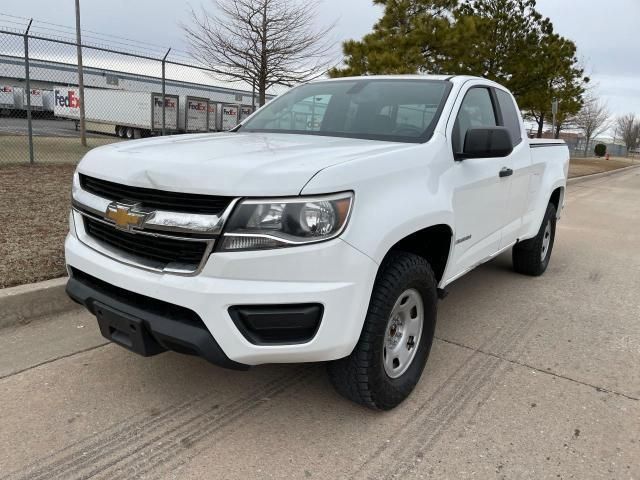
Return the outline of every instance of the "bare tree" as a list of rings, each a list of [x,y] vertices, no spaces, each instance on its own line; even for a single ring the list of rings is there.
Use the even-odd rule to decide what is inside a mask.
[[[628,114],[618,118],[617,123],[618,131],[621,133],[622,139],[627,148],[627,154],[633,151],[640,145],[640,120],[638,120],[634,114]]]
[[[329,60],[333,47],[330,37],[334,25],[322,28],[313,28],[320,0],[212,0],[215,10],[211,13],[203,7],[201,13],[191,12],[191,25],[183,25],[194,58],[207,65],[217,74],[226,79],[243,81],[257,86],[260,106],[265,103],[267,90],[276,85],[290,86],[322,76],[333,63]]]
[[[573,124],[585,135],[585,149],[584,153],[587,157],[590,141],[606,131],[610,128],[611,124],[610,120],[611,116],[606,104],[590,94],[584,101],[583,106],[573,119]]]

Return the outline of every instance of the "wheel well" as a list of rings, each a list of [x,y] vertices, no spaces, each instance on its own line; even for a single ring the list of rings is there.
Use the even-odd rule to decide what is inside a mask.
[[[413,233],[396,243],[390,250],[390,252],[400,250],[416,254],[426,259],[433,270],[436,279],[439,283],[443,278],[451,247],[452,229],[447,225],[435,225]]]
[[[561,199],[562,199],[563,188],[559,186],[552,194],[550,199],[550,203],[552,203],[555,207],[557,212],[559,212]]]

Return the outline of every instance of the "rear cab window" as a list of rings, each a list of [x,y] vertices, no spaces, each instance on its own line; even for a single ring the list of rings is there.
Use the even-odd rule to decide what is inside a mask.
[[[507,128],[510,132],[513,145],[518,145],[522,140],[522,133],[520,123],[520,115],[510,94],[503,90],[495,89],[496,95],[502,116],[502,120],[503,126]]]

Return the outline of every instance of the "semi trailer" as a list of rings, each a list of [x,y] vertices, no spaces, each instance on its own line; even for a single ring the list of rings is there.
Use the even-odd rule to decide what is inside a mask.
[[[25,88],[8,85],[0,85],[0,113],[4,115],[22,115],[26,112],[28,104],[27,97],[27,93]],[[53,91],[34,88],[30,89],[30,96],[31,110],[35,112],[44,112],[53,113]]]
[[[115,134],[120,137],[129,139],[153,136],[161,133],[163,129],[163,102],[161,93],[136,92],[120,90],[85,88],[84,92],[85,106],[85,119],[91,130]],[[236,105],[225,105],[203,97],[181,95],[165,94],[164,103],[164,130],[168,133],[193,133],[224,130],[229,130],[238,125],[241,111],[253,112],[251,107]],[[54,116],[79,121],[80,117],[79,89],[71,87],[56,87],[53,92]]]

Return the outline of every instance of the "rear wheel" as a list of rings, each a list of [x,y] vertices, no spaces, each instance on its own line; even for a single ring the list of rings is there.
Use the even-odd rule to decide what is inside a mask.
[[[125,134],[126,128],[121,126],[116,126],[116,133],[117,137],[122,138],[126,137],[125,136]]]
[[[513,249],[513,265],[516,272],[532,276],[540,276],[545,272],[548,266],[554,244],[556,227],[557,215],[556,208],[551,202],[548,206],[538,234],[533,238],[516,244]]]
[[[414,389],[420,378],[428,357],[433,339],[437,313],[437,285],[431,268],[425,259],[413,254],[402,252],[393,252],[384,262],[376,279],[368,311],[359,341],[350,356],[328,364],[329,376],[336,390],[348,399],[373,409],[390,410],[406,399]]]
[[[130,127],[126,128],[126,138],[129,139],[134,139],[135,135],[134,129]]]

